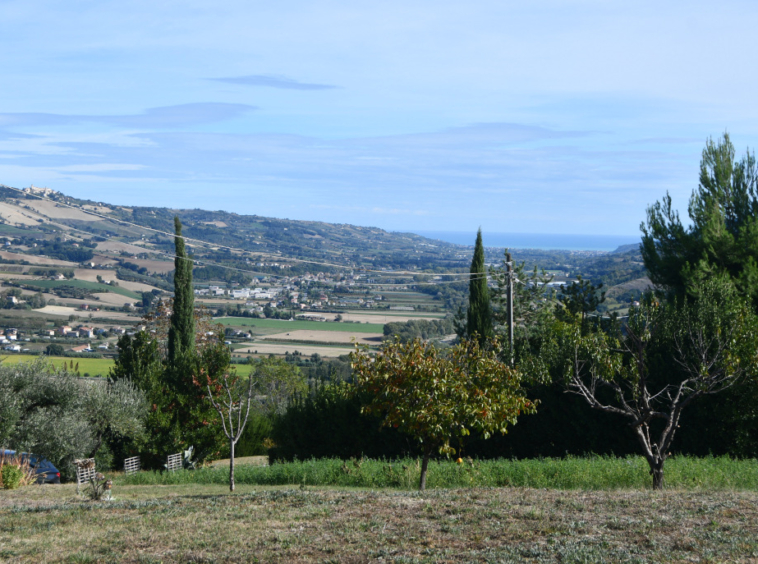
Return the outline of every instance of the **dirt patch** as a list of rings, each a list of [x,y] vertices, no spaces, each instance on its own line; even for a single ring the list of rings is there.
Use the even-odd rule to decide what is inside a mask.
[[[26,261],[34,265],[54,266],[71,267],[77,266],[77,263],[41,256],[29,255],[5,251],[0,251],[0,257],[6,260]]]
[[[91,261],[93,263],[98,266],[115,266],[119,264],[118,261],[110,257],[105,256],[96,254]]]
[[[104,206],[92,205],[84,204],[82,208],[96,213],[103,214],[109,214],[113,211],[109,208]]]
[[[24,203],[40,214],[53,219],[63,219],[85,221],[91,222],[94,221],[102,221],[102,219],[94,215],[89,214],[79,210],[63,206],[59,206],[56,202],[45,200],[31,200]]]
[[[298,330],[288,332],[272,334],[260,338],[264,339],[321,343],[327,343],[352,344],[357,343],[362,344],[373,345],[380,344],[382,339],[383,335],[378,333],[352,333],[345,331]]]
[[[315,353],[327,358],[335,358],[340,356],[349,354],[355,350],[351,347],[331,347],[297,343],[287,344],[267,343],[262,341],[255,343],[250,343],[248,348],[244,348],[234,350],[235,355],[247,356],[256,354],[263,355],[273,354],[280,355],[297,351],[303,355],[309,356]]]
[[[81,269],[75,269],[74,273],[76,279],[84,281],[94,282],[98,282],[97,276],[100,276],[103,281],[110,281],[117,280],[116,274],[114,270]]]
[[[98,243],[96,248],[101,251],[120,253],[125,252],[132,254],[149,253],[156,253],[157,251],[132,244],[115,241],[106,241]]]
[[[225,223],[226,222],[221,221],[213,221],[209,222],[202,222],[203,224],[217,226],[215,227],[224,228],[229,226]]]
[[[98,312],[78,309],[73,307],[53,305],[48,305],[44,307],[33,311],[49,315],[65,316],[76,315],[81,319],[85,319],[91,317],[94,319],[112,319],[137,322],[140,317],[131,316],[123,312],[103,311]],[[95,302],[88,302],[94,305]]]
[[[132,259],[127,261],[136,264],[141,268],[144,267],[151,273],[165,274],[174,270],[174,263],[170,261],[165,261],[141,259]]]
[[[424,319],[429,320],[440,319],[440,316],[418,316],[398,315],[365,313],[343,313],[341,314],[343,321],[353,321],[363,323],[379,323],[384,324],[392,322],[406,322],[410,320],[419,320]],[[329,314],[325,313],[324,316],[332,316],[337,314]]]
[[[112,292],[108,292],[106,293],[94,293],[92,297],[100,298],[93,303],[98,305],[121,307],[126,304],[134,304],[136,299]]]
[[[138,282],[118,280],[118,285],[122,288],[135,292],[149,292],[156,288],[150,285]]]
[[[38,280],[40,277],[35,276],[20,274],[5,272],[0,272],[0,280],[18,280],[22,281],[27,280]]]
[[[0,215],[5,223],[16,225],[34,226],[44,221],[44,218],[38,214],[28,210],[24,210],[12,204],[4,202],[0,202]]]

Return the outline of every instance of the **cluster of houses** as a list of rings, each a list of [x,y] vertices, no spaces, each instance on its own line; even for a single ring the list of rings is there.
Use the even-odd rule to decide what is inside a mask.
[[[16,352],[21,352],[22,348],[17,342],[19,337],[17,329],[9,328],[5,329],[2,335],[0,335],[0,345],[3,345],[4,350]]]
[[[234,299],[271,300],[278,296],[284,288],[270,288],[265,290],[261,288],[240,288],[228,290],[218,286],[210,286],[209,288],[203,289],[195,289],[194,292],[196,296],[225,296]]]
[[[242,288],[238,287],[226,288],[217,286],[195,289],[195,295],[199,297],[218,297],[236,300],[246,300],[246,306],[253,312],[262,312],[265,307],[275,308],[280,307],[294,308],[302,310],[316,310],[331,306],[374,308],[377,301],[382,300],[382,296],[373,295],[369,298],[330,296],[328,292],[330,286],[334,288],[340,287],[349,288],[358,286],[362,283],[374,281],[361,274],[332,275],[321,273],[299,275],[274,281],[268,287]],[[317,287],[307,289],[312,283]]]

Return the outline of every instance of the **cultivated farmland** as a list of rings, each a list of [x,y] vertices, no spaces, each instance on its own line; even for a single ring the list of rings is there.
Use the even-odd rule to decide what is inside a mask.
[[[336,331],[352,333],[383,333],[383,324],[371,323],[346,323],[299,320],[287,321],[289,320],[266,319],[235,317],[225,317],[213,320],[226,326],[248,328],[278,329],[281,332],[289,332],[297,330],[324,331]]]

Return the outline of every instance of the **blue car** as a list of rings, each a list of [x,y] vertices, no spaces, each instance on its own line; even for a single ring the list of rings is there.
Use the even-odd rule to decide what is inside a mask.
[[[21,453],[21,459],[28,462],[30,468],[33,469],[36,476],[36,482],[39,484],[59,484],[61,483],[59,470],[48,460],[37,456],[33,454]],[[9,450],[0,451],[0,456],[6,457],[10,456],[15,457],[17,451]]]

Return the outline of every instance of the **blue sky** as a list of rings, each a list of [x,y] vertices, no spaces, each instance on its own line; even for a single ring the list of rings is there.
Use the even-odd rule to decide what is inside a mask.
[[[47,186],[75,196],[114,203],[225,210],[259,215],[377,226],[393,230],[482,231],[636,235],[647,206],[669,191],[682,210],[697,180],[699,158],[706,139],[728,130],[740,154],[758,141],[754,31],[758,22],[758,3],[748,2],[552,0],[535,2],[414,0],[371,2],[319,1],[68,1],[3,0],[0,4],[0,58],[4,79],[0,94],[0,184]]]

